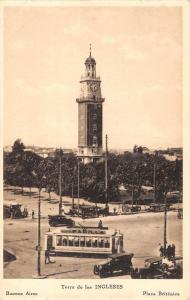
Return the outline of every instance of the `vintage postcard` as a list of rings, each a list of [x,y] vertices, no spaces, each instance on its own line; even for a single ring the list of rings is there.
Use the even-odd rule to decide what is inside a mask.
[[[189,160],[189,148],[190,110],[188,93],[190,40],[189,35],[190,1],[9,1],[0,3],[1,23],[1,166],[2,171],[1,186],[1,284],[0,299],[35,299],[39,300],[74,299],[159,299],[169,299],[186,300],[190,299],[188,284],[190,265],[189,219],[190,215]]]

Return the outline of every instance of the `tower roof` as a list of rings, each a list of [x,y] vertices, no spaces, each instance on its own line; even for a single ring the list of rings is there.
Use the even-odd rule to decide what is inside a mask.
[[[89,57],[85,60],[85,65],[88,64],[96,65],[96,61],[95,60],[91,55],[91,43],[90,46],[90,53]]]
[[[94,58],[90,56],[85,60],[85,64],[96,64],[96,62]]]

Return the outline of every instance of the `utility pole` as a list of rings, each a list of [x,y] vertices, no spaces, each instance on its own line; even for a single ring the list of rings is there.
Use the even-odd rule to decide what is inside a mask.
[[[133,210],[134,200],[134,185],[135,175],[137,164],[137,163],[133,161],[132,172],[133,172],[132,175],[132,208]]]
[[[134,169],[133,171],[133,175],[132,188],[132,207],[133,209],[134,199]]]
[[[156,162],[154,162],[154,203],[156,203]]]
[[[72,209],[74,209],[74,191],[73,180],[72,183]]]
[[[107,205],[108,201],[108,170],[107,166],[108,154],[108,137],[106,133],[105,140],[106,145],[105,160],[105,202]]]
[[[80,200],[79,202],[80,192],[80,162],[78,157],[78,165],[77,172],[78,170],[77,175],[77,179],[78,185],[77,183],[78,189],[78,194],[77,192],[78,196],[78,217],[79,215],[79,210],[80,202],[79,204]]]
[[[37,269],[37,272],[38,276],[41,276],[41,188],[39,188],[38,206],[38,244],[37,248],[38,252]]]
[[[153,178],[154,192],[154,203],[156,203],[156,163],[157,155],[157,151],[155,152],[154,161],[154,173]]]
[[[166,198],[166,194],[165,196],[165,201],[164,216],[164,255],[166,255],[166,251],[167,239],[167,213]]]
[[[34,275],[33,278],[39,279],[46,278],[46,275],[41,275],[41,192],[43,185],[43,179],[45,178],[45,174],[40,180],[38,177],[37,181],[38,179],[38,242],[36,247],[37,255],[37,275]]]
[[[59,215],[62,215],[62,165],[61,167],[62,161],[62,156],[61,158],[62,154],[62,151],[60,147],[60,157],[59,172],[59,194],[60,198],[59,203]]]

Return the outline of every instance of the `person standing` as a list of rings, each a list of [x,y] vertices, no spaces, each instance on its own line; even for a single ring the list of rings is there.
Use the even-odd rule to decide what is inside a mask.
[[[171,250],[171,245],[169,244],[166,251],[166,255],[169,259],[171,256],[171,252],[172,248]]]
[[[160,256],[163,257],[164,255],[164,249],[162,245],[161,246],[159,250],[160,252]]]
[[[171,255],[173,258],[174,260],[175,258],[175,244],[172,244],[171,249]]]
[[[34,219],[34,210],[32,210],[32,219]]]
[[[99,228],[103,228],[103,225],[102,220],[100,220],[98,226]]]
[[[55,261],[51,261],[50,256],[50,251],[54,248],[50,246],[49,245],[45,251],[45,264],[50,263],[55,263]]]
[[[50,263],[51,263],[50,256],[50,248],[47,248],[45,251],[45,264]]]

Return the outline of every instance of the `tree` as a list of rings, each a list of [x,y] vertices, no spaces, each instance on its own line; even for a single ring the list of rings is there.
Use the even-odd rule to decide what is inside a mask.
[[[24,152],[25,147],[21,140],[22,139],[17,139],[14,143],[12,149],[12,151],[16,157],[18,154],[18,156],[22,156],[22,155]]]

